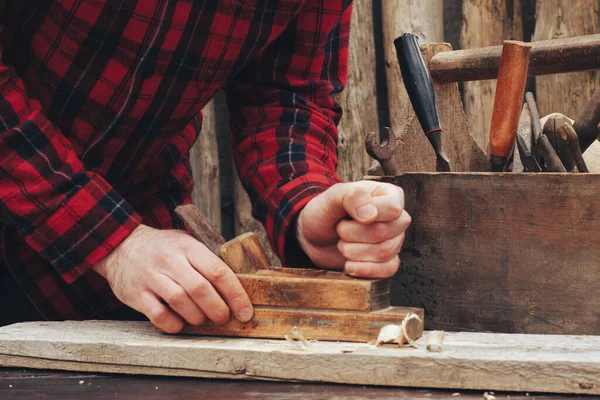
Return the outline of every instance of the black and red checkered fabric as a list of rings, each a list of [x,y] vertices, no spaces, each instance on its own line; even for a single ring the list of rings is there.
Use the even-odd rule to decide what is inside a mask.
[[[300,210],[310,199],[339,180],[335,173],[337,129],[341,111],[332,96],[342,90],[346,78],[351,0],[18,0],[0,0],[0,265],[12,275],[45,319],[105,318],[120,305],[105,281],[90,268],[118,245],[140,223],[164,229],[181,228],[173,212],[176,205],[189,202],[193,183],[187,153],[199,134],[202,122],[201,110],[220,88],[225,90],[231,114],[235,163],[252,200],[255,216],[265,224],[269,237],[279,254],[285,254],[285,234]]]

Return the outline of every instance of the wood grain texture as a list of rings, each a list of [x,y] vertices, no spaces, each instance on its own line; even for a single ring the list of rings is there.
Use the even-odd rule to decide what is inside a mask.
[[[600,34],[593,34],[584,36],[572,37],[549,40],[541,40],[532,43],[532,48],[529,72],[529,76],[537,76],[579,71],[589,71],[596,70],[600,64]],[[441,53],[433,59],[431,65],[432,77],[441,82],[459,82],[492,79],[497,77],[501,54],[502,45],[482,48],[459,50],[449,53]]]
[[[470,128],[463,109],[457,83],[442,84],[435,81],[433,83],[443,132],[444,148],[454,171],[489,171],[489,162],[486,155],[479,147],[470,133]],[[425,136],[413,109],[409,106],[409,113],[403,121],[403,130],[395,132],[398,139],[398,150],[395,154],[396,159],[395,163],[403,172],[412,171],[418,172],[423,171],[436,171],[436,157],[431,145]],[[437,53],[451,50],[451,46],[447,44],[435,44],[421,45],[426,64]]]
[[[219,188],[220,175],[217,142],[216,134],[217,136],[216,119],[214,101],[210,101],[203,109],[203,118],[202,131],[190,152],[190,160],[194,181],[194,189],[192,195],[192,203],[196,205],[215,229],[220,233],[222,224],[221,217],[221,198]]]
[[[111,372],[126,374],[136,373],[184,376],[327,382],[372,385],[434,388],[599,394],[600,390],[600,338],[581,336],[514,335],[482,333],[446,333],[443,350],[437,354],[424,350],[425,336],[416,342],[423,348],[378,347],[362,343],[311,343],[306,351],[295,349],[284,341],[275,340],[175,337],[161,334],[148,323],[135,322],[125,323],[90,321],[15,324],[0,329],[0,363],[4,366]]]
[[[376,339],[379,332],[383,326],[390,324],[401,324],[407,315],[411,313],[417,314],[421,320],[414,319],[407,329],[411,338],[419,338],[423,331],[423,310],[418,308],[392,307],[376,311],[368,312],[317,309],[309,308],[302,309],[298,308],[255,306],[253,319],[245,323],[233,319],[225,325],[218,326],[210,323],[200,326],[194,326],[186,325],[181,332],[183,334],[196,335],[283,339],[295,328],[308,340],[359,342],[369,342]]]
[[[367,311],[379,310],[390,306],[390,279],[371,280],[351,278],[340,273],[332,272],[316,277],[295,276],[271,271],[260,271],[256,274],[237,274],[238,278],[251,299],[252,304],[258,305],[320,309]]]
[[[421,44],[444,41],[443,22],[443,0],[384,0],[382,4],[382,12],[385,66],[385,71],[387,83],[388,101],[391,128],[397,133],[406,128],[407,115],[410,102],[403,83],[396,52],[393,42],[399,36],[407,32],[417,35]]]
[[[180,205],[175,208],[175,212],[185,223],[192,233],[195,238],[202,243],[215,255],[219,256],[220,252],[220,248],[225,242],[223,238],[220,234],[209,222],[204,214],[202,214],[196,206],[192,204],[188,204],[184,205]]]
[[[252,232],[248,232],[237,237],[227,242],[220,247],[220,255],[227,265],[228,265],[237,273],[254,273],[260,270],[268,270],[270,267],[270,263],[264,251],[257,235]]]
[[[433,174],[407,174],[393,178],[373,178],[395,183],[403,188],[406,196],[406,209],[413,219],[401,254],[402,266],[392,281],[392,303],[425,308],[426,329],[562,334],[600,334],[600,298],[592,295],[600,290],[600,249],[596,243],[600,231],[600,201],[598,195],[600,188],[600,174]]]
[[[462,5],[463,22],[460,37],[460,48],[469,49],[500,45],[505,39],[523,40],[522,9],[521,1],[507,2],[503,0],[463,0]],[[496,80],[492,80],[465,82],[464,87],[464,97],[465,112],[470,125],[472,134],[481,149],[486,149],[488,145],[494,97],[496,90]]]
[[[379,128],[379,122],[377,104],[377,92],[374,37],[373,32],[373,8],[371,0],[355,0],[353,4],[349,50],[348,74],[346,88],[337,98],[343,110],[342,118],[338,126],[339,137],[338,142],[338,165],[337,172],[342,181],[355,181],[362,178],[370,165],[370,160],[364,148],[364,138],[371,131],[377,132]]]
[[[498,85],[496,90],[490,132],[490,150],[492,165],[492,171],[501,172],[509,155],[513,149],[524,97],[531,44],[517,41],[504,41],[500,67],[497,81]]]
[[[264,226],[252,216],[252,207],[248,195],[240,181],[236,172],[234,175],[234,201],[235,217],[234,221],[235,233],[236,236],[251,232],[255,233],[258,237],[261,244],[269,260],[271,265],[281,266],[281,262],[274,252],[269,242]]]
[[[534,37],[535,41],[594,34],[600,33],[600,3],[596,0],[580,0],[576,1],[564,0],[538,0],[536,8],[537,19]],[[538,103],[541,115],[557,112],[562,113],[572,118],[578,115],[596,89],[600,88],[600,74],[596,72],[580,72],[574,73],[540,77],[536,77],[536,88]],[[600,68],[600,51],[596,50],[595,54],[598,58],[594,69]],[[581,62],[576,57],[572,61]]]

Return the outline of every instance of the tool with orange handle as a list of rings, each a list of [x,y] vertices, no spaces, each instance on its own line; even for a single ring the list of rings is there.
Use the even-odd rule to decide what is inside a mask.
[[[514,147],[517,129],[522,107],[528,70],[531,44],[518,41],[504,41],[503,48],[497,83],[490,133],[490,158],[493,173],[502,171]]]

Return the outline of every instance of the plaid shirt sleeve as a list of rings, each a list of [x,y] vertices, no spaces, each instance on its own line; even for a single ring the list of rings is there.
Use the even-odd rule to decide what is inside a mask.
[[[2,49],[0,46],[0,221],[18,230],[30,247],[51,263],[67,283],[71,283],[87,271],[123,240],[140,223],[141,218],[101,176],[87,171],[74,151],[73,146],[57,128],[42,114],[40,103],[27,95],[27,89],[11,67],[2,63]],[[0,0],[0,15],[6,19],[7,2]],[[2,35],[2,24],[0,20],[0,35]]]
[[[288,234],[302,208],[313,198],[341,180],[336,174],[337,158],[336,149],[338,136],[337,125],[341,117],[341,109],[332,96],[342,91],[346,82],[351,9],[349,1],[314,1],[310,0],[284,32],[256,58],[252,60],[226,89],[231,116],[231,126],[234,137],[234,160],[242,182],[253,204],[253,216],[265,225],[271,244],[286,265],[297,264],[290,255],[298,253],[294,241],[285,239],[293,236]]]

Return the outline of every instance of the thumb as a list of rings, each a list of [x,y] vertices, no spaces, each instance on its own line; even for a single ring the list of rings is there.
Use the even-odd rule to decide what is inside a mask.
[[[364,186],[359,183],[346,183],[333,186],[331,190],[325,193],[326,208],[324,207],[328,212],[327,218],[331,218],[339,221],[348,215],[357,222],[368,224],[376,220],[378,216],[378,211],[374,203],[371,193]]]

